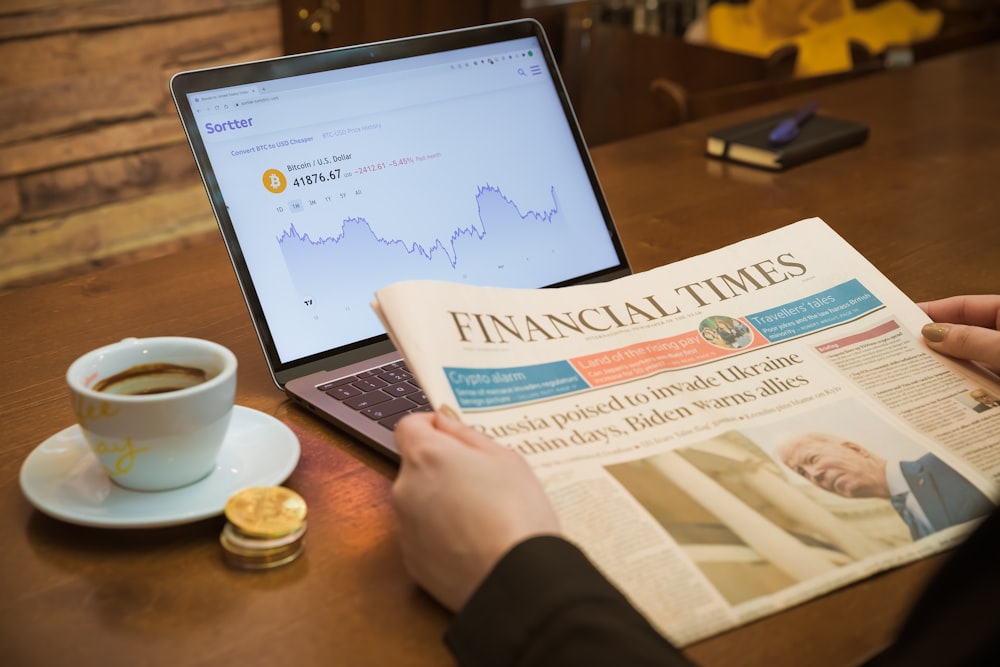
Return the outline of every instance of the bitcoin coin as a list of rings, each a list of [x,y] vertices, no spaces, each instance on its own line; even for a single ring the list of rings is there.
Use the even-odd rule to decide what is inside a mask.
[[[220,543],[223,548],[223,559],[231,566],[248,570],[263,570],[276,568],[290,563],[298,558],[304,551],[304,537],[306,530],[305,523],[297,530],[285,536],[271,539],[245,536],[231,523],[227,522],[220,536]]]
[[[279,486],[267,486],[247,488],[236,493],[227,501],[224,512],[227,519],[238,530],[245,535],[256,537],[277,537],[289,534],[299,529],[305,520],[307,507],[304,500],[300,495],[288,488]]]

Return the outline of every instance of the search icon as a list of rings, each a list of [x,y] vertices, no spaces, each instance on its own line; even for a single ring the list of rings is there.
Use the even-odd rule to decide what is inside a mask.
[[[526,76],[526,74],[523,68],[519,68],[518,67],[517,72],[520,76]]]

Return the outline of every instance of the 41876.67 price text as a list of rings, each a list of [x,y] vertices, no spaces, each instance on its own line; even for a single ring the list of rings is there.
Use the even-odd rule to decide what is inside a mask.
[[[324,172],[316,172],[311,174],[307,174],[296,177],[291,183],[296,187],[300,187],[337,180],[341,177],[341,170],[337,168]]]

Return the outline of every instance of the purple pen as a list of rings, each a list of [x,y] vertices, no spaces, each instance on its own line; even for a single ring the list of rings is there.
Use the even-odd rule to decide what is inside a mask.
[[[769,136],[769,143],[776,145],[780,145],[790,142],[798,136],[800,128],[815,112],[817,107],[817,101],[811,101],[800,109],[792,116],[784,120],[776,126]]]

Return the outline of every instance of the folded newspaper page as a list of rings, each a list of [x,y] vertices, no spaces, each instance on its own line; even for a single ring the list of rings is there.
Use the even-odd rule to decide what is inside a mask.
[[[919,338],[926,315],[823,221],[815,217],[719,250],[608,283],[543,290],[500,289],[430,281],[403,282],[378,291],[374,306],[435,408],[448,405],[467,423],[527,457],[553,501],[565,531],[668,639],[682,646],[809,599],[875,573],[954,546],[995,505],[1000,481],[1000,382],[991,372],[932,353]]]

